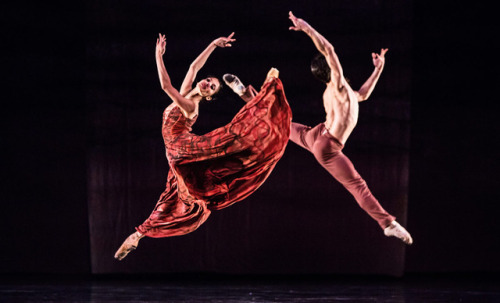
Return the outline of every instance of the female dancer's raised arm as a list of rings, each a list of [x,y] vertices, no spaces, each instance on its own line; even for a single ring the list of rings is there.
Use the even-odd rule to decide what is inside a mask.
[[[163,56],[165,52],[166,44],[166,40],[165,36],[160,33],[157,39],[156,44],[155,55],[158,74],[162,89],[167,93],[174,103],[180,107],[184,115],[189,116],[193,113],[196,109],[195,103],[191,100],[186,98],[180,94],[178,90],[173,87],[171,80],[168,74],[163,61]]]
[[[183,82],[180,91],[181,95],[185,96],[192,90],[192,86],[199,70],[203,67],[211,53],[218,47],[224,48],[227,47],[232,47],[231,42],[237,41],[231,37],[235,36],[233,31],[228,37],[221,37],[216,39],[210,43],[207,47],[191,64]]]
[[[222,47],[227,47],[232,45],[229,43],[236,40],[231,37],[235,34],[233,33],[227,37],[222,37],[215,40],[203,51],[191,65],[181,87],[180,93],[172,84],[171,80],[165,67],[163,60],[163,56],[165,52],[166,44],[166,40],[165,35],[159,34],[158,40],[157,38],[155,55],[158,74],[162,89],[165,91],[172,100],[181,110],[184,116],[191,118],[198,113],[198,102],[203,98],[210,98],[218,89],[221,85],[213,85],[211,77],[203,80],[193,89],[192,85],[198,72],[203,66],[210,55],[217,46]]]

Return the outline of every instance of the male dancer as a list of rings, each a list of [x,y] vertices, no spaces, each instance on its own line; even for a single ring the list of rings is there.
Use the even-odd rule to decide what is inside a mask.
[[[288,29],[296,31],[302,31],[310,37],[321,54],[314,59],[311,65],[311,70],[316,77],[327,85],[323,97],[323,101],[326,113],[326,121],[313,128],[292,122],[290,140],[311,152],[323,167],[352,194],[362,209],[366,211],[371,217],[377,221],[386,236],[395,236],[407,244],[412,244],[412,237],[379,203],[370,191],[366,183],[355,169],[351,161],[342,153],[342,149],[357,123],[359,111],[358,103],[367,99],[371,94],[379,78],[384,66],[386,49],[382,49],[380,54],[372,53],[373,62],[375,69],[371,75],[357,92],[352,89],[344,77],[341,65],[332,45],[320,34],[304,20],[296,17],[290,11],[289,18],[294,24]],[[233,90],[245,100],[249,92],[244,87],[236,76],[227,74],[222,78]]]

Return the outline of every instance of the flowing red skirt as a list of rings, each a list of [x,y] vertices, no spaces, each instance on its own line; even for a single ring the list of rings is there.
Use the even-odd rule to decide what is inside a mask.
[[[136,229],[141,233],[150,237],[165,237],[182,235],[194,231],[207,219],[212,210],[222,209],[244,199],[257,190],[267,178],[283,154],[289,138],[292,115],[280,79],[274,78],[263,85],[258,95],[241,109],[229,124],[199,137],[189,131],[196,120],[185,118],[177,106],[169,106],[164,113],[162,132],[170,167],[165,190],[162,194],[149,218]]]

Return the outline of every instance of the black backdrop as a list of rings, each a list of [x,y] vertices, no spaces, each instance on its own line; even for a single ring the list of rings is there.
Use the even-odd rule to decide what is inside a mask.
[[[411,76],[411,6],[401,4],[345,3],[312,4],[305,9],[301,5],[281,1],[265,2],[253,1],[247,5],[228,6],[225,1],[189,2],[174,6],[167,2],[149,3],[121,2],[115,6],[98,2],[89,5],[87,17],[87,99],[90,129],[94,132],[90,137],[88,165],[88,182],[92,272],[160,272],[205,271],[240,273],[303,273],[356,272],[402,274],[404,266],[404,246],[399,242],[385,239],[377,224],[361,211],[351,196],[324,171],[308,153],[291,144],[268,180],[255,194],[229,209],[214,213],[198,231],[185,237],[142,241],[140,249],[124,262],[115,262],[110,257],[128,234],[149,215],[163,186],[168,168],[159,132],[162,111],[171,102],[159,88],[154,61],[153,45],[158,31],[166,33],[168,49],[164,58],[174,85],[179,86],[190,63],[214,38],[235,31],[237,40],[231,49],[216,49],[201,72],[220,76],[229,70],[259,88],[270,66],[278,67],[296,121],[313,125],[325,121],[321,96],[325,86],[315,82],[309,71],[309,62],[317,51],[307,36],[288,31],[288,10],[294,10],[298,17],[305,14],[337,47],[345,72],[355,87],[360,87],[372,72],[371,52],[387,46],[392,52],[382,81],[370,101],[362,104],[360,125],[344,150],[353,161],[383,205],[405,225],[408,184],[409,108]],[[200,134],[227,123],[243,103],[227,89],[214,102],[203,106],[193,132]]]
[[[296,261],[288,272],[315,272],[325,263],[324,272],[386,273],[470,271],[498,271],[498,247],[496,155],[493,145],[498,129],[492,105],[496,102],[493,54],[499,49],[490,42],[496,27],[487,7],[389,1],[326,2],[309,6],[296,2],[252,2],[254,7],[211,1],[182,3],[189,17],[169,13],[162,1],[148,3],[119,2],[51,5],[31,4],[13,8],[4,17],[7,41],[4,71],[9,76],[4,84],[6,104],[2,130],[3,159],[1,218],[2,235],[1,272],[70,272],[155,271],[145,260],[161,256],[176,258],[182,263],[164,262],[159,271],[217,270],[235,272],[259,271],[282,272],[288,262]],[[285,156],[265,186],[251,200],[213,215],[202,229],[184,238],[144,241],[128,262],[119,265],[109,258],[120,241],[146,216],[161,190],[166,169],[157,120],[164,104],[155,79],[151,42],[146,38],[164,30],[167,36],[174,81],[178,82],[190,62],[213,37],[235,30],[239,39],[232,50],[216,50],[205,70],[218,74],[230,69],[248,82],[259,83],[270,65],[279,67],[296,120],[309,124],[321,121],[320,87],[311,80],[306,67],[314,49],[306,37],[287,32],[289,8],[310,21],[335,44],[350,80],[359,83],[372,66],[366,55],[382,46],[389,46],[387,68],[370,102],[362,105],[361,121],[346,150],[383,205],[404,220],[405,209],[399,209],[392,192],[394,176],[405,176],[409,156],[408,225],[417,242],[404,253],[401,246],[384,238],[373,222],[320,170],[308,154],[290,144]],[[93,221],[95,208],[93,162],[108,165],[100,176],[122,176],[128,183],[118,183],[113,193],[125,196],[120,209],[105,210],[106,220]],[[318,220],[297,226],[293,206],[286,203],[292,195],[326,208],[323,215],[336,214],[339,206],[346,217],[328,222],[331,229],[313,233],[306,230],[326,222]],[[237,100],[226,95],[215,108],[203,108],[207,120],[199,120],[200,133],[231,115]],[[206,259],[186,260],[177,255],[186,247],[194,247],[201,242],[205,250],[209,243],[220,243],[217,252],[227,252],[215,260]],[[250,248],[277,254],[263,254],[263,267],[254,267],[258,260],[232,260],[232,251]],[[303,232],[311,246],[294,248],[295,255],[279,250],[283,245],[302,244],[291,232]],[[227,229],[249,214],[260,217],[246,222],[244,233],[252,241],[238,238],[242,230]],[[324,261],[330,255],[352,254],[345,264],[332,260],[318,265],[312,257]],[[211,9],[218,18],[209,22],[184,22],[188,19],[201,21]],[[316,202],[318,197],[346,202],[327,204]],[[400,258],[395,261],[384,255],[387,247]],[[305,176],[294,177],[288,167],[294,167]],[[95,256],[96,241],[103,249],[103,256]],[[394,99],[402,99],[411,110],[394,103]],[[389,162],[396,173],[380,169]],[[344,248],[324,239],[349,243]],[[290,184],[300,184],[300,190],[290,192]],[[284,199],[279,206],[267,202]],[[401,180],[400,194],[408,181]],[[338,228],[355,224],[350,231]],[[321,183],[308,182],[314,175]],[[115,236],[100,233],[112,229]],[[367,262],[374,252],[376,262]],[[377,135],[387,130],[389,137]],[[172,19],[161,19],[164,13]]]

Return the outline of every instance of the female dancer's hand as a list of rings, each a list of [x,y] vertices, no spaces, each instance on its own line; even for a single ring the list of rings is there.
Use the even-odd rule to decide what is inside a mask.
[[[162,56],[165,52],[166,44],[166,39],[164,34],[163,36],[160,32],[159,37],[158,39],[157,37],[156,46],[156,55]]]
[[[232,38],[235,32],[233,32],[227,37],[222,37],[218,38],[213,41],[214,45],[224,48],[225,47],[230,47],[232,46],[230,42],[233,42],[237,40],[233,39]]]

